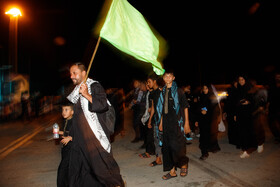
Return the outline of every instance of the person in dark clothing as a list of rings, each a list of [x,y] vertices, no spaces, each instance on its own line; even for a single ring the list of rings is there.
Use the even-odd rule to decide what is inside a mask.
[[[240,142],[238,134],[238,129],[236,121],[234,118],[235,115],[236,117],[236,105],[238,100],[237,89],[238,82],[237,81],[233,81],[230,88],[228,88],[227,93],[228,91],[228,96],[225,102],[225,105],[224,110],[226,114],[226,117],[228,125],[228,138],[229,144],[235,145],[237,147],[235,148],[240,148]]]
[[[147,96],[148,92],[146,83],[145,81],[141,81],[140,84],[140,90],[141,90],[143,94],[140,100],[139,105],[139,114],[137,122],[139,127],[140,133],[140,140],[144,142],[141,147],[141,148],[145,148],[146,146],[146,140],[147,130],[146,121],[145,123],[141,122],[143,121],[142,119],[146,111],[146,103],[148,98]],[[149,105],[147,109],[149,110]]]
[[[62,115],[64,119],[64,123],[63,128],[62,126],[63,131],[59,131],[59,134],[63,136],[62,137],[61,144],[62,142],[63,146],[61,150],[61,161],[58,168],[57,177],[57,186],[60,187],[68,187],[69,185],[69,166],[70,154],[72,142],[72,137],[73,135],[69,133],[71,131],[72,127],[72,119],[74,112],[73,108],[73,104],[69,102],[66,102],[62,104]]]
[[[251,87],[248,81],[247,80],[246,76],[242,75],[238,75],[238,99],[236,113],[236,117],[235,117],[238,127],[238,131],[240,139],[240,146],[243,152],[240,156],[240,158],[245,158],[249,157],[249,154],[256,150],[257,145],[256,140],[255,132],[254,131],[252,115],[254,103],[253,96],[253,94],[249,93],[249,91]]]
[[[110,141],[110,132],[106,124],[106,111],[108,111],[108,103],[105,91],[100,83],[89,78],[86,79],[86,69],[84,65],[80,63],[77,63],[71,66],[70,71],[71,79],[76,86],[67,99],[74,103],[74,114],[72,119],[73,123],[72,129],[73,137],[72,147],[69,164],[69,186],[72,187],[100,187],[105,187],[125,186],[121,176],[119,167],[113,156]]]
[[[162,132],[159,131],[159,127],[157,126],[155,122],[159,120],[156,119],[157,115],[157,108],[156,108],[161,91],[159,88],[158,83],[157,84],[158,76],[155,74],[151,74],[153,75],[148,76],[147,82],[149,87],[154,90],[150,93],[151,107],[151,112],[150,117],[148,123],[148,128],[151,128],[153,132],[153,139],[151,139],[151,142],[154,143],[154,148],[156,156],[156,160],[151,163],[150,164],[151,167],[153,167],[157,165],[162,165],[162,153],[161,149],[162,145],[160,145],[160,141],[162,136]]]
[[[115,118],[116,116],[114,132],[111,136],[110,138],[112,143],[113,141],[114,143],[114,139],[120,132],[122,136],[123,135],[122,133],[124,130],[124,94],[122,89],[114,88],[110,88],[106,90],[107,97],[110,102],[114,108],[115,110]]]
[[[133,81],[134,91],[133,98],[129,106],[129,108],[133,110],[133,128],[135,133],[135,137],[131,142],[131,143],[135,143],[140,141],[142,137],[141,136],[141,131],[140,129],[142,124],[141,119],[142,118],[141,111],[142,113],[140,103],[141,103],[143,96],[143,92],[140,88],[141,84],[141,81],[139,80],[135,80]]]
[[[208,158],[209,154],[208,152],[212,152],[215,153],[219,151],[220,151],[220,149],[217,138],[218,128],[218,120],[217,122],[218,117],[217,114],[219,114],[219,109],[217,99],[214,94],[210,85],[204,84],[202,87],[202,92],[199,99],[200,115],[198,121],[200,131],[200,135],[199,142],[200,142],[199,147],[201,151],[202,156],[201,154],[200,160],[204,160]]]
[[[152,89],[149,88],[147,84],[146,86],[146,90],[147,90],[145,98],[146,102],[145,112],[141,120],[144,128],[145,138],[144,143],[142,147],[146,149],[147,150],[143,153],[138,155],[141,157],[144,158],[150,158],[151,155],[155,155],[155,148],[153,138],[153,131],[152,127],[148,124],[148,119],[150,118],[151,108],[151,100],[150,96]]]
[[[256,80],[252,79],[251,78],[250,82],[252,86],[250,90],[249,89],[249,93],[253,95],[253,102],[252,117],[254,130],[258,147],[257,151],[259,153],[263,152],[264,148],[265,136],[265,131],[264,126],[268,125],[267,124],[267,116],[265,110],[266,112],[267,100],[267,90],[263,88],[258,87],[257,84]]]
[[[196,129],[197,127],[195,126],[195,122],[197,118],[196,111],[195,103],[195,99],[191,89],[191,85],[189,84],[185,85],[187,86],[182,87],[183,90],[185,94],[187,100],[190,106],[189,111],[189,115],[190,127],[192,132],[190,133],[192,137],[193,136],[194,136],[197,129]]]
[[[176,82],[174,82],[175,77],[172,71],[165,71],[163,78],[165,85],[160,95],[159,100],[157,106],[158,110],[157,110],[160,121],[159,130],[164,132],[163,133],[162,151],[163,157],[163,171],[170,171],[161,178],[167,180],[173,178],[177,176],[176,171],[177,168],[181,168],[180,176],[185,177],[188,173],[188,163],[189,159],[186,155],[186,134],[190,133],[189,119],[188,114],[188,108],[189,106],[184,93],[182,89],[178,88]]]
[[[274,79],[273,83],[268,92],[268,107],[267,105],[268,110],[269,128],[275,139],[275,142],[278,143],[280,142],[280,73],[276,73],[274,77]]]

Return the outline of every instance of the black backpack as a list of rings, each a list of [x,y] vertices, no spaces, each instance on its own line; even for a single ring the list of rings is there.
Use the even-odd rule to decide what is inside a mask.
[[[111,103],[107,100],[108,106],[109,108],[107,112],[106,110],[106,125],[110,133],[111,136],[114,132],[115,126],[116,117],[115,110]]]

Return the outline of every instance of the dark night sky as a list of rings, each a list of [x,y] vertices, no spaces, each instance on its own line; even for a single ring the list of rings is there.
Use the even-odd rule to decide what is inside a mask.
[[[181,85],[187,83],[198,84],[206,80],[215,83],[229,83],[240,72],[244,72],[261,83],[267,83],[273,71],[279,67],[279,34],[278,23],[279,11],[277,6],[264,0],[233,1],[229,2],[220,0],[216,1],[175,1],[143,0],[129,0],[131,4],[142,13],[149,22],[167,41],[169,48],[168,55],[163,62],[164,67],[175,69],[176,79]],[[19,73],[30,74],[31,89],[41,89],[46,92],[55,92],[61,85],[69,82],[68,74],[64,67],[71,62],[81,61],[88,64],[97,39],[92,34],[92,30],[97,20],[104,1],[64,0],[23,0],[18,4],[22,7],[23,15],[19,21],[19,38],[18,42],[19,68]],[[144,78],[151,69],[150,65],[146,63],[137,63],[137,61],[114,48],[104,41],[101,41],[90,75],[101,82],[106,87],[126,87],[133,78]],[[0,7],[0,66],[8,63],[9,18],[5,13],[7,5],[17,1],[0,0]],[[56,45],[53,40],[59,36],[63,37],[66,41],[64,45]],[[260,2],[260,7],[251,15],[249,10],[256,2]]]

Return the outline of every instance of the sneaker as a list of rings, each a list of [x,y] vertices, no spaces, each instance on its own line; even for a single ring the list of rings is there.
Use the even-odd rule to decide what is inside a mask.
[[[258,153],[262,153],[264,149],[263,144],[259,146],[258,145],[257,151]]]
[[[240,158],[248,158],[250,156],[245,150],[240,156]]]
[[[193,137],[191,138],[195,137],[195,133],[194,132],[190,132],[190,137]]]

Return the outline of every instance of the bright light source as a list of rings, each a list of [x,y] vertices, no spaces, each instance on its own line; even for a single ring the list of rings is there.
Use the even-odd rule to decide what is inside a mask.
[[[219,101],[221,101],[221,100],[226,98],[228,95],[227,91],[218,91],[218,92],[217,96]]]
[[[227,97],[228,95],[228,93],[224,91],[225,92],[222,92],[218,93],[218,96],[223,97]]]
[[[11,9],[7,12],[5,12],[5,14],[9,14],[15,17],[20,16],[22,16],[21,11],[17,8],[13,8]]]

